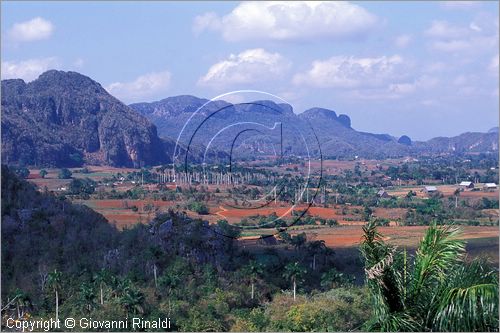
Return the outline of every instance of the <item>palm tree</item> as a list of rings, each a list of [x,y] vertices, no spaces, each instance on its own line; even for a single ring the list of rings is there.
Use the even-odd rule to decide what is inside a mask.
[[[295,263],[290,263],[287,265],[285,267],[284,277],[292,281],[293,289],[293,294],[294,302],[296,299],[296,290],[297,282],[301,280],[303,276],[306,272],[306,269],[298,262],[293,262]]]
[[[394,331],[483,331],[498,330],[498,275],[484,261],[476,260],[465,262],[465,242],[459,239],[459,229],[452,227],[438,227],[434,225],[428,228],[410,265],[405,252],[399,252],[393,247],[384,243],[381,235],[377,232],[374,222],[370,222],[364,229],[364,238],[361,249],[366,261],[365,266],[367,285],[372,296],[374,313],[365,330]]]
[[[94,287],[92,284],[88,283],[83,283],[80,288],[80,301],[83,306],[88,313],[90,313],[95,304],[95,296]]]
[[[60,271],[54,270],[54,272],[49,273],[48,280],[48,284],[53,288],[55,295],[56,316],[55,321],[56,319],[56,323],[59,319],[59,292],[61,287],[62,275]]]
[[[94,275],[94,280],[95,282],[99,287],[100,304],[103,305],[104,303],[104,287],[110,283],[112,279],[112,276],[110,271],[106,269],[101,269],[98,273]]]
[[[461,193],[460,189],[456,189],[454,192],[455,200],[455,208],[459,207],[458,206],[458,199],[460,195],[460,191]]]
[[[18,319],[24,317],[24,309],[29,306],[30,306],[31,302],[29,297],[25,292],[20,289],[15,290],[15,295],[13,299],[14,300],[15,300],[16,307]]]
[[[121,292],[120,302],[123,306],[126,311],[127,317],[128,319],[130,312],[134,313],[144,313],[143,305],[144,301],[144,296],[142,292],[138,289],[132,286],[126,286]]]
[[[323,240],[317,240],[315,241],[309,242],[307,245],[308,252],[313,256],[312,264],[312,268],[315,272],[316,268],[316,256],[325,252],[326,252],[326,248],[325,241]]]
[[[256,260],[251,260],[243,269],[244,274],[247,275],[250,280],[251,284],[251,298],[253,301],[254,297],[254,290],[255,290],[254,286],[257,280],[263,273],[263,266],[255,261]]]
[[[157,279],[158,271],[158,266],[157,264],[164,253],[163,253],[162,249],[158,246],[150,246],[146,255],[148,259],[152,261],[153,274],[155,286],[155,288],[158,288],[158,277]]]

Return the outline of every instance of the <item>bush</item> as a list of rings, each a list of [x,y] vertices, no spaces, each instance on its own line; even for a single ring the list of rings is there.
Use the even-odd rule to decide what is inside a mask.
[[[69,187],[69,191],[73,194],[87,194],[89,195],[95,192],[95,188],[96,184],[95,181],[92,180],[88,178],[84,178],[86,179],[74,179],[70,182]]]
[[[59,179],[70,179],[72,175],[72,173],[69,169],[65,168],[64,168],[59,171],[58,176]]]
[[[207,206],[203,203],[197,202],[193,202],[188,205],[188,209],[201,215],[205,215],[209,214],[209,210]]]
[[[28,169],[25,167],[21,167],[16,169],[15,168],[15,173],[20,177],[25,179],[28,178],[28,177],[30,173],[29,169]]]

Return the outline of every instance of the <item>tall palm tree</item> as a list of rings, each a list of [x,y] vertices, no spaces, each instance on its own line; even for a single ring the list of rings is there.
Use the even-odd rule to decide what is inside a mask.
[[[55,321],[56,319],[56,323],[59,319],[59,293],[61,286],[62,279],[62,275],[60,271],[54,270],[53,272],[49,273],[48,280],[48,284],[53,288],[55,295],[56,316]]]
[[[459,207],[458,206],[458,199],[460,195],[461,192],[460,189],[456,189],[454,192],[455,200],[455,208]]]
[[[24,309],[29,306],[30,306],[31,302],[29,296],[25,292],[20,289],[15,290],[15,294],[14,298],[17,312],[18,319],[24,317]]]
[[[373,301],[374,313],[365,330],[394,331],[482,331],[498,330],[498,274],[481,260],[465,261],[465,242],[459,239],[459,229],[452,227],[439,227],[432,225],[426,232],[411,263],[407,260],[406,251],[402,252],[384,242],[373,221],[364,227],[364,237],[361,250],[365,258],[365,270],[367,282]]]
[[[98,285],[100,294],[99,293],[100,299],[100,304],[103,305],[104,303],[104,287],[111,282],[112,278],[110,271],[105,269],[101,269],[98,273],[94,275],[94,280],[97,285]]]
[[[325,241],[323,240],[318,240],[310,242],[307,245],[307,249],[310,254],[311,254],[313,258],[312,263],[312,268],[314,272],[316,269],[316,259],[317,255],[321,254],[325,252],[326,252],[326,248]]]
[[[305,274],[306,273],[306,269],[298,262],[293,262],[295,263],[290,263],[287,265],[285,267],[284,277],[292,281],[293,290],[293,294],[294,302],[296,299],[296,292],[297,282],[300,281]]]
[[[254,293],[255,289],[254,287],[257,280],[263,273],[263,266],[254,260],[251,260],[243,269],[244,274],[249,278],[251,285],[251,299],[254,299]]]

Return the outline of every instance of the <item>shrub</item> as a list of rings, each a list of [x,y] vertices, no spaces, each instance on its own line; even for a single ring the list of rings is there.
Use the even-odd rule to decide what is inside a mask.
[[[72,175],[72,173],[69,169],[65,168],[63,168],[59,171],[58,176],[58,178],[61,179],[70,179]]]

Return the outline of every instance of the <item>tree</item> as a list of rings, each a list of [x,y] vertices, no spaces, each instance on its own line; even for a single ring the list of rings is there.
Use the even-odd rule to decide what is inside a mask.
[[[318,240],[310,242],[307,245],[307,249],[310,254],[311,254],[313,258],[312,263],[312,269],[316,271],[316,256],[325,252],[327,248],[324,240]]]
[[[209,210],[207,206],[203,203],[199,202],[193,202],[188,205],[189,210],[190,210],[197,213],[201,215],[205,215],[209,214]]]
[[[18,319],[24,317],[24,309],[29,306],[30,306],[31,302],[30,299],[26,293],[20,289],[15,290],[15,295],[13,299],[15,302],[17,314]]]
[[[454,192],[455,200],[455,208],[458,208],[458,199],[460,195],[460,191],[461,193],[460,189],[456,189]]]
[[[255,289],[254,286],[257,280],[263,273],[263,266],[255,261],[256,260],[251,260],[243,269],[244,274],[249,278],[251,285],[251,299],[254,299],[254,293]]]
[[[155,286],[155,288],[158,288],[158,262],[159,262],[161,258],[165,256],[165,254],[161,248],[162,247],[160,247],[156,245],[151,245],[148,249],[146,253],[146,257],[152,261],[153,274]]]
[[[322,287],[326,289],[330,289],[347,285],[353,282],[353,278],[345,274],[338,271],[334,268],[332,268],[326,272],[322,274],[320,283]]]
[[[30,173],[29,169],[25,167],[20,167],[16,169],[15,168],[15,173],[20,177],[25,179],[28,178],[28,177]]]
[[[365,205],[363,209],[363,220],[365,221],[369,221],[371,216],[373,212],[371,208],[369,206]]]
[[[105,285],[110,283],[112,277],[111,273],[107,270],[105,269],[101,269],[98,273],[94,275],[94,280],[97,285],[98,285],[100,293],[99,295],[100,297],[100,304],[103,305],[104,303],[104,289]]]
[[[237,227],[231,225],[226,221],[228,220],[218,220],[217,222],[217,226],[221,233],[223,235],[227,236],[227,237],[235,239],[239,237],[241,233],[241,229]]]
[[[45,169],[41,169],[39,172],[40,177],[45,178],[45,177],[48,173]]]
[[[61,286],[62,279],[62,275],[60,271],[54,270],[53,272],[49,273],[48,279],[48,283],[50,287],[52,287],[53,290],[55,294],[56,319],[55,319],[57,323],[59,319],[59,293]]]
[[[84,309],[89,313],[91,312],[94,307],[95,303],[95,294],[94,287],[92,284],[88,283],[83,283],[80,287],[80,289],[79,300]]]
[[[293,262],[285,266],[285,270],[284,274],[283,274],[285,278],[292,281],[293,291],[293,296],[294,302],[296,299],[296,292],[297,282],[299,282],[305,274],[306,273],[306,269],[298,262]]]
[[[305,233],[303,232],[299,234],[298,234],[295,236],[291,237],[290,241],[291,245],[293,245],[297,251],[306,243],[307,239],[307,237]]]
[[[96,182],[88,178],[82,179],[76,178],[78,179],[72,179],[72,180],[69,185],[69,191],[73,194],[80,194],[85,195],[85,194],[89,195],[95,192]]]
[[[119,299],[120,304],[124,307],[128,318],[130,313],[144,313],[143,302],[144,304],[144,294],[138,289],[134,287],[128,283],[121,291],[121,295]]]
[[[58,178],[61,179],[70,179],[72,175],[71,171],[70,170],[66,168],[62,168],[59,172],[58,174]]]
[[[365,258],[365,268],[367,284],[370,291],[374,310],[372,318],[368,321],[366,330],[397,331],[498,331],[498,275],[482,260],[465,261],[465,242],[459,239],[459,229],[452,227],[438,227],[434,224],[428,229],[418,248],[412,263],[408,263],[406,252],[397,252],[394,247],[385,244],[374,223],[370,222],[364,229],[364,239],[361,246],[362,253]]]

